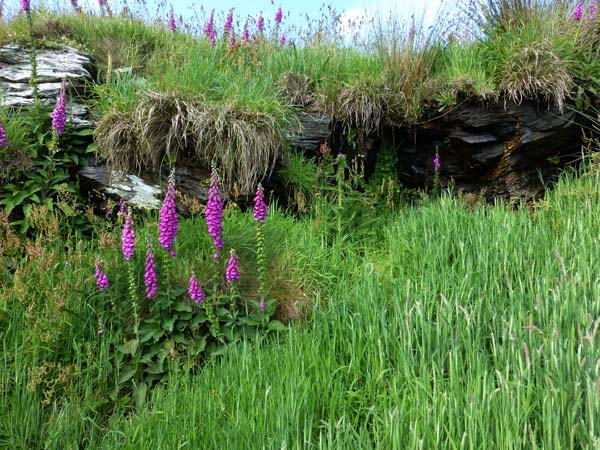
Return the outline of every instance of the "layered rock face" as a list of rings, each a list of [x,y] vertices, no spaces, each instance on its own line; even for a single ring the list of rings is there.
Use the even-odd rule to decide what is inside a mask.
[[[81,103],[77,102],[77,98],[86,94],[86,88],[95,80],[95,67],[90,56],[73,48],[66,46],[61,47],[37,49],[35,53],[37,66],[37,79],[40,102],[45,106],[54,105],[60,92],[61,84],[64,80],[71,93],[68,104],[68,113],[69,119],[76,128],[84,128],[92,125],[89,119],[89,109]],[[33,90],[30,84],[31,71],[30,52],[26,44],[12,43],[0,47],[0,93],[0,103],[5,106],[14,108],[30,106],[34,103]]]
[[[554,180],[565,165],[581,160],[582,146],[582,127],[589,127],[588,121],[581,115],[573,110],[567,110],[561,113],[555,108],[529,101],[518,104],[499,102],[490,105],[466,104],[457,108],[440,117],[409,130],[396,129],[394,135],[400,163],[401,181],[409,186],[423,186],[431,183],[434,171],[432,162],[437,149],[441,160],[440,177],[444,185],[452,184],[455,189],[475,193],[483,191],[488,198],[496,197],[509,198],[529,198],[541,195],[547,182]]]

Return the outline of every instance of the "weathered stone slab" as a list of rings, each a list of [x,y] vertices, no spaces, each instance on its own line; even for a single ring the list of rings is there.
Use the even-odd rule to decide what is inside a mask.
[[[86,95],[86,90],[89,84],[94,81],[95,73],[95,67],[90,56],[66,45],[54,48],[36,49],[38,91],[41,104],[45,106],[50,106],[55,104],[60,92],[62,82],[65,81],[69,89],[68,118],[76,128],[90,127],[92,124],[88,118],[89,112],[88,107],[77,101],[77,97]],[[31,71],[30,56],[30,51],[24,44],[12,43],[0,47],[0,64],[3,68],[0,72],[0,103],[5,106],[18,108],[30,106],[34,103],[33,90],[30,84]]]

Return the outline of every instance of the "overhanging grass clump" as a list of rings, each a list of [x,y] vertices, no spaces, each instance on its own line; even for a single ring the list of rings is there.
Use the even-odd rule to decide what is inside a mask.
[[[228,189],[243,194],[249,194],[255,189],[256,185],[273,167],[284,145],[286,129],[270,115],[258,112],[247,112],[241,109],[225,108],[208,104],[196,99],[185,99],[175,94],[166,94],[155,92],[148,92],[143,95],[134,110],[130,112],[112,111],[102,117],[96,129],[96,138],[100,149],[111,167],[123,170],[152,168],[156,170],[164,161],[165,157],[173,161],[180,157],[195,158],[198,163],[208,167],[213,161],[221,168],[224,186]]]

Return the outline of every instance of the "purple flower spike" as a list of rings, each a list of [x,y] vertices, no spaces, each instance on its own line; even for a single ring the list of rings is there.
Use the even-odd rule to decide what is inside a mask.
[[[214,24],[214,10],[212,10],[211,13],[209,20],[206,23],[204,27],[204,32],[205,34],[208,38],[211,43],[212,46],[214,47],[216,43],[216,32]]]
[[[268,212],[268,207],[264,200],[264,191],[263,187],[259,183],[254,200],[254,209],[253,216],[255,220],[262,223],[266,219]]]
[[[171,257],[176,255],[173,249],[174,240],[178,233],[178,217],[176,211],[176,196],[174,172],[172,171],[169,177],[168,186],[163,205],[160,211],[159,224],[159,241],[161,246],[170,253]]]
[[[21,0],[21,10],[24,12],[29,12],[30,10],[30,0]]]
[[[57,132],[55,133],[59,136],[63,134],[66,121],[66,89],[64,81],[61,86],[60,96],[59,97],[56,106],[51,114],[52,120],[52,128]]]
[[[596,17],[597,9],[595,3],[592,3],[590,7],[590,20],[593,21],[594,21]]]
[[[174,32],[177,28],[175,20],[174,11],[172,6],[171,6],[169,14],[169,27],[170,31]]]
[[[118,214],[125,216],[127,213],[127,208],[125,204],[125,202],[123,198],[120,198],[119,202],[119,206],[120,205]]]
[[[234,250],[231,250],[231,254],[226,271],[226,279],[227,283],[232,283],[240,279],[237,257]]]
[[[71,5],[72,5],[74,9],[77,14],[81,14],[82,13],[82,9],[78,4],[78,0],[71,0]]]
[[[274,19],[276,24],[278,25],[281,23],[282,19],[283,16],[281,7],[280,6],[276,12],[275,17]]]
[[[188,292],[192,300],[198,303],[203,303],[205,300],[205,295],[194,274],[193,273],[189,280]]]
[[[225,35],[229,34],[231,32],[233,24],[233,9],[234,8],[230,9],[225,22],[223,31]]]
[[[262,34],[264,27],[264,19],[262,15],[261,14],[258,18],[257,23],[257,28],[258,32]]]
[[[217,250],[214,255],[214,258],[217,259],[219,255],[219,251],[223,248],[223,241],[221,236],[223,229],[222,223],[223,219],[223,205],[220,188],[218,182],[218,174],[215,166],[212,171],[207,203],[206,208],[206,220],[209,234],[213,239],[214,244]]]
[[[237,43],[237,42],[236,38],[234,34],[232,34],[230,40],[230,45],[231,47],[235,47]]]
[[[285,34],[282,34],[280,39],[280,43],[283,47],[286,43],[286,38]]]
[[[106,289],[109,285],[108,277],[102,268],[102,264],[99,259],[96,262],[95,271],[95,275],[96,283],[98,286],[100,290],[102,290]]]
[[[135,231],[133,227],[133,217],[130,211],[126,218],[126,219],[122,234],[122,249],[125,261],[128,261],[132,257],[134,253],[135,239]]]
[[[576,6],[575,10],[573,14],[573,19],[577,21],[581,20],[583,13],[583,7],[582,2],[578,2]]]
[[[440,160],[439,155],[436,151],[436,155],[434,159],[434,171],[437,172],[440,170]]]
[[[150,299],[154,297],[156,293],[157,289],[157,280],[156,267],[155,263],[154,254],[150,251],[148,251],[146,256],[145,267],[144,282],[146,289],[147,298]]]
[[[9,144],[8,144],[6,132],[3,124],[1,120],[0,121],[0,146],[4,147],[8,147]]]
[[[246,21],[244,27],[241,37],[242,42],[249,42],[250,38],[248,26],[248,21]]]
[[[261,300],[259,304],[259,307],[261,311],[264,311],[265,307],[265,303],[264,300]]]

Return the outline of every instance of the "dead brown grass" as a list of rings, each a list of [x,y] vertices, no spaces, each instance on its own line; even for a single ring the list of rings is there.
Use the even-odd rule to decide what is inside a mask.
[[[147,92],[131,113],[114,112],[106,114],[97,125],[96,136],[99,149],[106,158],[110,167],[119,170],[157,169],[165,158],[173,161],[182,156],[193,159],[201,166],[208,167],[213,161],[219,166],[225,189],[244,195],[254,191],[258,182],[272,170],[284,145],[284,131],[274,118],[266,114],[246,112],[232,107],[216,107],[197,100],[182,99],[175,94]]]

